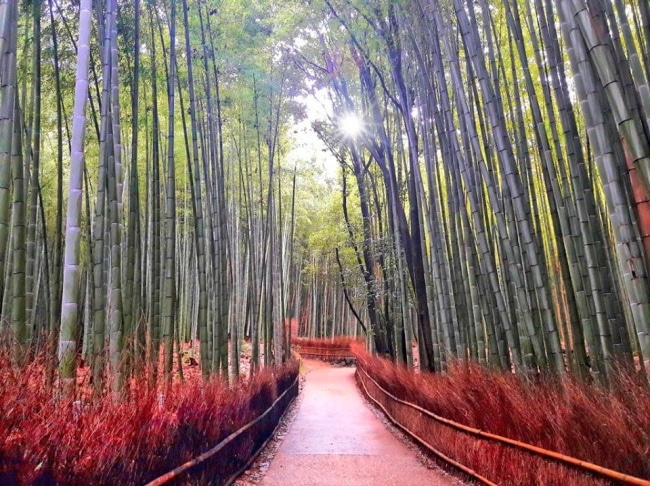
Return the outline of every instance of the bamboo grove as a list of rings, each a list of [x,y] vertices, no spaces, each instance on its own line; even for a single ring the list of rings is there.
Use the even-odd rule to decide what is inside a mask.
[[[182,372],[184,343],[199,340],[201,375],[238,377],[242,342],[250,341],[252,372],[289,356],[289,321],[296,318],[301,333],[317,337],[366,334],[375,351],[412,366],[416,342],[422,368],[443,372],[451,359],[471,360],[523,374],[571,374],[605,383],[620,367],[645,372],[650,359],[650,129],[650,6],[630,0],[316,0],[300,2],[217,0],[78,0],[0,0],[0,298],[3,341],[10,344],[17,366],[44,352],[51,382],[72,390],[79,365],[90,366],[95,393],[119,392],[131,376],[145,371],[152,385]],[[336,161],[337,181],[324,186],[312,160],[291,159],[291,128],[306,117],[304,99],[318,98],[326,108],[311,124],[325,148],[319,157]],[[345,117],[360,119],[358,134],[341,129]]]
[[[283,138],[291,99],[290,64],[282,63],[281,35],[271,31],[266,5],[244,7],[237,2],[147,1],[16,2],[0,1],[2,69],[0,220],[3,338],[11,342],[17,365],[45,352],[52,382],[57,375],[63,389],[73,390],[79,364],[90,366],[96,394],[108,389],[118,394],[129,377],[146,369],[152,385],[159,379],[170,382],[175,364],[182,374],[182,343],[199,338],[201,375],[239,376],[240,344],[248,337],[252,348],[251,370],[284,360],[289,353],[283,323],[297,292],[293,251],[294,222],[292,200],[297,168],[284,168]]]
[[[648,260],[649,134],[650,10],[646,2],[622,1],[414,0],[393,2],[324,0],[323,12],[332,22],[329,29],[312,34],[313,50],[301,52],[304,71],[327,87],[335,115],[313,125],[341,165],[344,213],[349,268],[356,268],[357,285],[366,289],[358,301],[378,351],[411,364],[411,339],[417,338],[422,367],[443,371],[450,359],[468,359],[522,373],[573,374],[605,383],[612,370],[635,367],[644,375],[650,358]],[[357,115],[366,127],[357,137],[346,137],[337,127],[343,116]],[[357,217],[347,213],[352,200],[356,201]]]

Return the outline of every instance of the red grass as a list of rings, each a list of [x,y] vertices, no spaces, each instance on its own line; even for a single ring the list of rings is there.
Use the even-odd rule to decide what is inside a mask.
[[[257,374],[247,381],[231,386],[216,379],[204,384],[197,381],[185,384],[176,384],[166,392],[148,389],[143,378],[128,391],[124,400],[117,403],[107,397],[95,403],[52,398],[52,393],[43,387],[42,367],[35,363],[20,372],[13,367],[7,356],[0,356],[0,484],[32,484],[36,483],[79,484],[142,484],[204,452],[264,411],[293,381],[299,369],[296,362]],[[248,436],[236,446],[237,460],[243,461],[263,438]],[[232,456],[222,463],[231,468]]]
[[[453,363],[446,374],[417,374],[374,356],[355,346],[354,350],[360,365],[383,387],[395,396],[420,406],[436,414],[459,423],[567,455],[641,478],[650,478],[650,388],[629,375],[618,375],[611,390],[566,379],[561,382],[528,383],[511,374],[485,368],[473,363]],[[515,452],[512,448],[491,443],[456,432],[445,426],[432,424],[420,415],[399,409],[394,411],[408,422],[407,427],[432,441],[433,445],[499,484],[595,484],[593,478],[582,481],[568,468],[555,466],[528,454]]]
[[[361,343],[363,341],[359,338],[350,337],[344,336],[322,339],[300,338],[292,338],[291,344],[302,347],[311,347],[325,349],[336,349],[345,348],[349,349],[352,345]]]
[[[353,356],[351,350],[351,346],[363,346],[363,341],[359,338],[341,336],[337,337],[321,339],[293,338],[291,342],[297,349],[298,353],[303,357],[321,360],[335,364],[342,365],[348,365],[353,364]]]

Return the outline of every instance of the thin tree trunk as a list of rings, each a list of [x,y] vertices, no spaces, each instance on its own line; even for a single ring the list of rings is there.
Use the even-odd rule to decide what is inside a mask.
[[[81,285],[80,251],[81,231],[82,184],[84,169],[84,141],[86,118],[85,114],[88,89],[88,70],[90,49],[91,17],[91,0],[81,0],[80,9],[75,96],[73,115],[72,145],[67,209],[62,303],[61,308],[61,328],[58,351],[61,384],[66,392],[70,393],[74,390],[76,374],[76,353],[77,323],[79,319],[79,296]]]

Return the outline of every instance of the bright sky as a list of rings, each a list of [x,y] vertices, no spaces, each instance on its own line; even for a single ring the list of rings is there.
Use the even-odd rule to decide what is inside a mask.
[[[338,165],[336,160],[311,127],[312,122],[320,120],[327,120],[331,115],[331,108],[324,91],[319,91],[314,94],[298,97],[297,101],[303,104],[306,109],[307,118],[295,123],[290,129],[291,148],[287,156],[288,165],[293,166],[294,162],[303,163],[310,163],[321,170],[323,180],[331,179],[336,182]]]

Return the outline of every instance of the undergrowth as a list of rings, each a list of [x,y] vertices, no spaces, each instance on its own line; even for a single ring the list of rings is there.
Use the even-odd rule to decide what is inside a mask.
[[[294,361],[280,367],[264,370],[249,379],[232,385],[216,378],[205,384],[197,380],[186,384],[176,383],[170,388],[149,389],[145,377],[134,380],[119,402],[107,396],[95,401],[62,398],[43,386],[43,367],[37,361],[18,371],[7,356],[0,356],[0,484],[142,484],[155,478],[213,447],[220,441],[259,415],[291,384],[298,372],[298,364]],[[264,430],[249,433],[231,447],[225,458],[216,461],[226,477],[234,472],[235,462],[244,463],[251,453],[266,437],[254,436],[268,434],[273,424],[264,424]]]
[[[304,347],[311,347],[325,349],[336,349],[345,348],[349,349],[353,345],[359,344],[362,342],[359,338],[344,336],[340,336],[338,337],[317,339],[319,338],[292,338],[291,343],[293,345]]]
[[[640,478],[650,478],[650,388],[631,375],[619,374],[613,378],[609,389],[600,386],[582,383],[569,378],[531,383],[511,374],[483,367],[474,363],[453,363],[445,374],[416,373],[378,357],[369,355],[359,346],[353,346],[358,362],[382,387],[400,399],[413,403],[438,415],[462,424],[586,461]],[[581,479],[569,468],[556,466],[526,453],[515,452],[512,448],[478,439],[442,426],[398,406],[391,405],[394,412],[402,415],[409,428],[438,448],[498,484],[597,484],[595,478]]]

